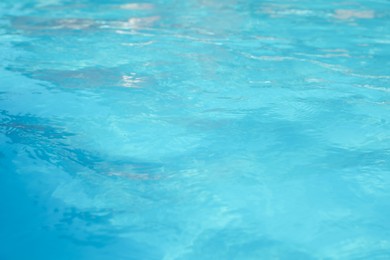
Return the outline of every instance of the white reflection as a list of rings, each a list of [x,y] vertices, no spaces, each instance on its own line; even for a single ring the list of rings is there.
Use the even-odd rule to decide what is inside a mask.
[[[15,29],[27,31],[50,30],[62,30],[66,29],[75,30],[85,30],[95,26],[95,21],[90,19],[45,19],[34,17],[18,17],[11,20],[12,24]]]
[[[122,43],[123,46],[146,46],[154,43],[154,41],[149,41],[145,42],[140,42],[126,43]]]
[[[143,3],[127,3],[129,4],[120,5],[121,10],[122,9],[133,10],[147,10],[155,8],[153,4]]]
[[[52,29],[63,29],[80,30],[87,29],[95,25],[93,20],[83,19],[62,19],[55,22],[55,23],[57,26],[57,28],[53,27]]]
[[[307,16],[316,14],[314,12],[310,10],[296,9],[292,8],[291,5],[281,4],[264,4],[261,9],[260,11],[274,18],[288,15]]]
[[[33,74],[34,78],[50,82],[54,84],[62,87],[73,88],[93,88],[100,87],[117,86],[131,88],[141,88],[148,79],[147,77],[141,77],[137,76],[135,72],[128,73],[124,72],[117,68],[85,68],[77,70],[71,71],[65,70],[47,70],[37,71]]]
[[[126,29],[143,29],[148,28],[153,26],[155,22],[159,20],[161,18],[158,16],[153,16],[149,17],[131,18],[126,21],[110,21],[102,22],[100,27],[103,28],[107,28]]]
[[[349,20],[357,18],[360,19],[371,19],[375,17],[375,12],[372,10],[361,10],[363,11],[357,10],[351,10],[337,9],[339,10],[335,10],[335,12],[333,16],[334,18],[342,20]]]
[[[127,20],[123,21],[119,20],[104,20],[82,19],[77,18],[61,19],[47,19],[32,17],[19,17],[12,19],[12,25],[15,29],[27,31],[54,30],[75,30],[108,29],[117,29],[121,30],[138,29],[143,29],[148,28],[153,26],[155,22],[161,18],[158,16],[151,16],[149,17],[143,17],[131,18]]]
[[[137,88],[141,87],[138,85],[144,81],[142,78],[138,77],[133,73],[129,74],[131,75],[126,75],[122,76],[122,84],[120,84],[124,87],[133,88]]]

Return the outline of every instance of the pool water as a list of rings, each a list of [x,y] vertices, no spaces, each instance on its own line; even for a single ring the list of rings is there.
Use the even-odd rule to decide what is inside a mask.
[[[390,2],[386,0],[350,1],[161,0],[133,2],[122,0],[1,0],[0,9],[0,259],[299,259],[390,259]]]

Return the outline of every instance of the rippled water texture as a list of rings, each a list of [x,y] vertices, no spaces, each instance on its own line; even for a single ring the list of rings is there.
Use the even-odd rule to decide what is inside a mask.
[[[0,259],[80,259],[84,260],[143,259],[390,259],[390,2],[386,0],[347,1],[159,0],[144,2],[129,2],[122,0],[1,0],[0,8]]]

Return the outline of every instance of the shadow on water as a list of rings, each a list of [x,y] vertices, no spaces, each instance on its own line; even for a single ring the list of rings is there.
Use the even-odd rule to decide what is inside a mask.
[[[127,168],[132,170],[134,174],[146,174],[151,172],[155,169],[162,168],[161,164],[146,162],[142,162],[126,158],[117,158],[110,160],[102,157],[96,153],[72,146],[71,140],[76,134],[70,133],[46,119],[36,117],[32,115],[11,115],[6,111],[0,111],[0,131],[14,144],[22,145],[20,148],[27,152],[31,159],[36,159],[44,161],[62,168],[70,174],[77,174],[77,166],[90,169],[98,173],[105,173],[109,176],[111,175],[120,176],[113,172]]]
[[[36,34],[53,34],[55,31],[58,35],[58,31],[67,32],[77,31],[92,32],[98,32],[102,30],[134,30],[147,29],[153,26],[161,17],[156,16],[151,16],[147,17],[132,17],[126,20],[99,20],[79,18],[74,18],[52,19],[32,17],[16,17],[11,20],[13,28],[24,31],[25,33]]]
[[[99,192],[106,192],[103,186],[119,184],[118,188],[129,183],[155,179],[155,174],[161,170],[162,164],[138,161],[127,158],[104,158],[98,153],[75,147],[71,139],[76,135],[67,131],[50,120],[30,115],[13,115],[3,109],[0,113],[0,140],[1,192],[2,198],[0,220],[8,226],[0,237],[8,240],[9,249],[5,251],[0,250],[0,257],[4,254],[8,257],[16,245],[26,243],[37,244],[33,240],[38,240],[49,245],[55,242],[54,249],[58,246],[72,247],[67,241],[71,241],[75,245],[102,248],[116,242],[121,234],[129,232],[126,226],[112,226],[112,218],[123,213],[114,206],[99,206]],[[59,187],[78,181],[82,181],[85,187],[93,186],[88,192],[93,192],[91,205],[79,207],[77,203],[68,205],[66,199],[73,198],[77,200],[77,196],[66,192],[64,197],[53,195]],[[34,254],[38,257],[42,254],[47,256],[52,253],[44,252],[42,246],[37,246]],[[48,172],[39,173],[44,168],[53,169]],[[26,221],[25,215],[32,215]],[[32,232],[34,236],[25,236]],[[104,183],[99,183],[103,179]]]
[[[150,79],[144,76],[139,75],[131,71],[127,68],[116,67],[116,68],[90,67],[74,70],[47,70],[35,71],[30,73],[26,73],[27,75],[36,79],[47,81],[58,86],[68,88],[82,88],[111,87],[142,88],[149,83]]]

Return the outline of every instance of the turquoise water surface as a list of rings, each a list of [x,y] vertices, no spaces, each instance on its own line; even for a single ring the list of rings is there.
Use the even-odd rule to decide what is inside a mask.
[[[0,259],[84,260],[139,259],[390,259],[390,4],[388,0],[333,1],[180,0],[157,0],[134,2],[123,0],[1,0],[0,5]]]

